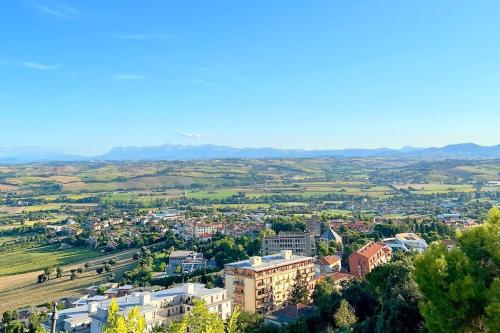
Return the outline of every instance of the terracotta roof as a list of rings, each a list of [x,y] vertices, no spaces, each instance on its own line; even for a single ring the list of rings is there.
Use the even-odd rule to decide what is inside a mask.
[[[333,255],[329,256],[326,256],[322,258],[319,258],[318,261],[321,265],[332,265],[336,264],[341,261],[341,257]]]
[[[367,258],[371,258],[372,257],[381,250],[385,250],[383,251],[385,252],[386,245],[385,245],[381,243],[368,243],[368,244],[362,247],[362,248],[355,252],[356,253]]]
[[[334,280],[335,282],[345,280],[349,280],[355,278],[356,278],[356,276],[348,273],[342,272],[334,272],[330,274]]]

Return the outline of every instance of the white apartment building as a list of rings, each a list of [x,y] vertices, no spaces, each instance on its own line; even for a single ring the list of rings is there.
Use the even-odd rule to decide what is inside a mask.
[[[193,299],[203,300],[211,312],[218,313],[222,319],[227,319],[230,315],[232,311],[232,300],[227,295],[227,290],[220,288],[207,289],[203,284],[188,283],[152,293],[148,292],[142,292],[116,298],[121,314],[125,315],[135,307],[138,306],[140,314],[145,318],[145,331],[150,332],[154,327],[164,325],[171,321],[181,320],[185,314],[190,312],[193,306]],[[58,312],[57,331],[78,332],[101,333],[107,322],[108,313],[108,309],[111,299],[108,300],[88,303],[87,305],[66,309]]]

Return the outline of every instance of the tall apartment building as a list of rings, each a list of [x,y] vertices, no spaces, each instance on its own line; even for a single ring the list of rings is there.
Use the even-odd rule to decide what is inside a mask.
[[[208,289],[202,284],[186,283],[175,287],[151,293],[143,292],[116,298],[121,314],[125,315],[136,306],[145,320],[145,332],[150,332],[156,327],[172,321],[181,320],[185,314],[190,312],[193,306],[193,299],[203,300],[211,312],[218,313],[222,319],[227,319],[232,311],[232,300],[228,296],[226,290],[221,288]],[[108,320],[108,309],[111,299],[106,299],[67,309],[58,312],[58,318],[56,324],[56,331],[87,333],[101,333]]]
[[[262,254],[263,256],[279,253],[283,250],[291,250],[294,255],[307,256],[314,256],[316,248],[314,235],[310,232],[282,232],[277,235],[264,237],[262,241]]]
[[[299,271],[303,282],[307,285],[308,289],[312,293],[314,286],[314,269],[313,258],[301,256],[293,255],[291,250],[283,250],[281,253],[262,257],[252,257],[247,260],[245,260],[225,265],[224,271],[225,277],[225,288],[227,289],[229,297],[233,298],[233,303],[236,308],[253,313],[267,313],[279,309],[291,303],[291,296],[296,280],[297,274]]]
[[[364,246],[357,251],[353,252],[349,257],[349,266],[351,274],[357,276],[362,277],[373,270],[376,267],[384,264],[391,260],[391,249],[383,243],[378,243],[370,242]]]

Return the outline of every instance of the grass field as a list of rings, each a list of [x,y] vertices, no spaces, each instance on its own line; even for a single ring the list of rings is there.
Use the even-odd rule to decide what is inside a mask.
[[[132,260],[132,256],[136,249],[129,250],[100,257],[94,259],[84,260],[71,264],[62,267],[64,271],[62,278],[52,278],[47,282],[40,284],[36,282],[39,271],[0,277],[0,314],[7,309],[15,309],[20,307],[41,305],[51,301],[57,300],[63,297],[82,296],[85,294],[85,288],[92,285],[103,283],[108,281],[108,274],[99,275],[94,271],[103,261],[113,257],[117,258],[117,264],[112,266],[112,272],[118,276],[125,271],[131,269],[135,264]],[[82,267],[85,262],[90,262],[90,267],[81,274],[80,273],[74,281],[69,278],[70,270],[78,267]]]
[[[64,250],[59,250],[53,246],[44,246],[35,248],[25,249],[2,253],[0,255],[0,276],[23,273],[33,271],[40,270],[48,266],[63,265],[95,257],[100,255],[100,253],[92,249],[88,249],[76,248]]]
[[[459,192],[471,192],[476,189],[471,185],[463,184],[458,185],[456,184],[441,184],[437,183],[421,184],[417,184],[413,183],[411,184],[397,185],[394,187],[401,189],[410,189],[416,192],[421,193],[443,193],[452,191]]]
[[[229,189],[221,189],[223,190],[203,191],[190,191],[186,193],[187,198],[200,199],[221,199],[228,198],[238,193],[237,190]]]

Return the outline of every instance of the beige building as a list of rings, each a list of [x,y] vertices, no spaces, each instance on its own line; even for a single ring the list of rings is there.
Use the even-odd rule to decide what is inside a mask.
[[[291,250],[294,255],[307,256],[315,256],[315,239],[313,233],[309,232],[282,232],[277,235],[264,237],[262,241],[262,254],[263,256],[279,253],[283,250]]]
[[[269,313],[279,309],[291,303],[291,296],[296,280],[297,271],[300,271],[303,282],[307,285],[310,292],[314,290],[314,269],[313,258],[309,257],[293,255],[291,250],[284,250],[278,254],[261,257],[251,257],[250,259],[237,262],[226,265],[224,270],[225,276],[225,287],[228,292],[228,297],[233,298],[233,303],[235,307],[252,313]]]

